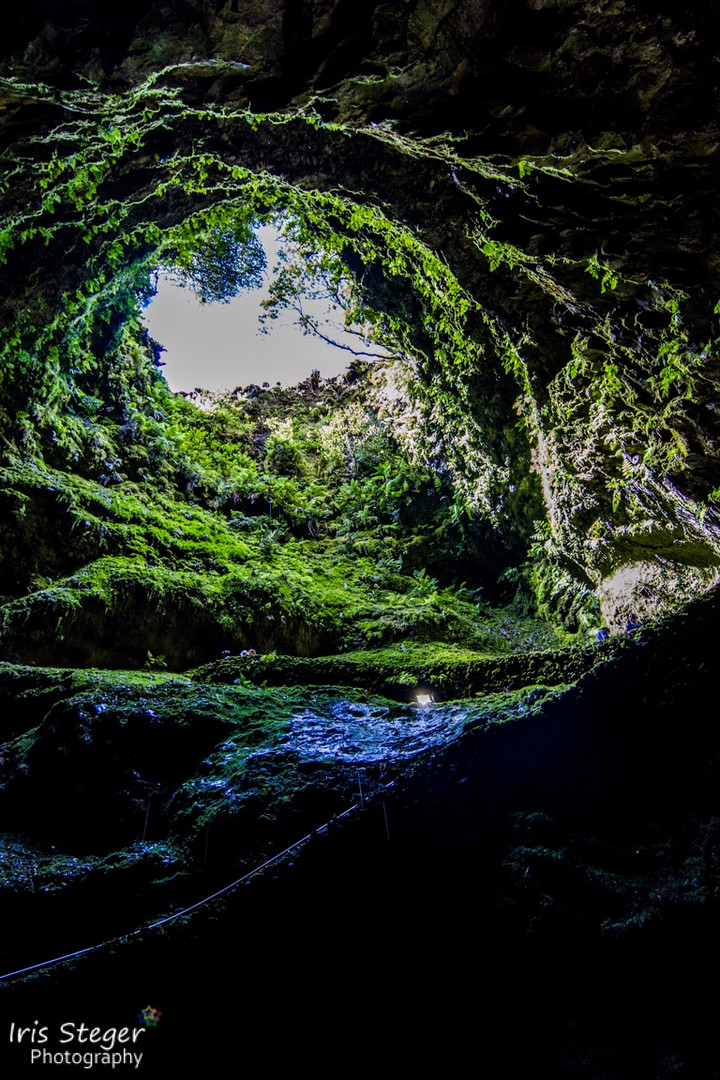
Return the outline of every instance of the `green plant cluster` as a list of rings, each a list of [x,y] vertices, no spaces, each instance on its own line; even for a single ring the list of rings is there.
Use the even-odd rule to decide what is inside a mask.
[[[303,267],[345,307],[347,325],[363,326],[368,340],[413,364],[472,364],[477,348],[462,331],[472,304],[444,263],[408,229],[390,221],[379,209],[342,195],[303,191],[229,163],[216,153],[153,155],[142,199],[118,198],[125,175],[172,123],[213,126],[227,119],[220,110],[199,115],[154,78],[143,89],[99,105],[83,95],[81,117],[61,135],[78,147],[70,156],[58,144],[20,149],[41,155],[34,177],[40,198],[20,209],[5,232],[4,257],[10,267],[40,245],[62,251],[69,261],[85,250],[86,271],[52,308],[33,289],[47,284],[29,274],[29,302],[5,341],[4,500],[14,525],[5,538],[3,637],[7,649],[44,660],[137,665],[157,656],[175,668],[207,657],[208,650],[267,644],[301,652],[387,640],[407,632],[471,634],[477,608],[468,602],[459,621],[443,595],[481,555],[489,531],[472,523],[453,462],[455,440],[440,459],[414,454],[394,434],[391,420],[361,392],[336,387],[286,395],[268,389],[220,405],[209,414],[170,394],[158,370],[158,347],[148,337],[140,318],[157,270],[169,267],[193,284],[201,298],[223,300],[262,269],[251,224],[282,211]],[[379,272],[420,306],[423,342],[413,343],[403,314],[379,306],[366,280]],[[297,261],[287,261],[275,282],[269,315],[301,295]],[[172,192],[185,203],[169,230],[160,228],[155,217]],[[478,442],[476,463],[484,477],[503,471]],[[233,115],[234,124],[286,123],[288,118]],[[485,484],[476,483],[475,505],[494,515]],[[203,644],[190,648],[183,625]],[[17,168],[32,183],[21,151]],[[431,396],[425,408],[442,408],[442,398]],[[351,255],[361,270],[347,270]],[[452,407],[459,425],[465,412]]]
[[[89,406],[100,397],[83,384],[92,383],[100,351],[105,359],[118,334],[137,333],[140,304],[158,267],[173,267],[204,295],[225,298],[244,281],[254,281],[259,264],[248,223],[279,212],[293,222],[305,264],[314,256],[328,280],[358,283],[349,293],[347,320],[368,327],[374,339],[410,359],[415,376],[412,387],[431,424],[444,414],[456,430],[446,443],[451,456],[460,440],[472,438],[477,476],[466,486],[465,501],[492,519],[499,514],[491,490],[505,487],[507,469],[462,400],[452,390],[460,377],[473,376],[504,335],[500,327],[463,289],[445,262],[420,240],[416,232],[388,218],[378,206],[345,194],[301,190],[267,174],[252,173],[212,148],[218,129],[231,123],[252,132],[263,126],[306,125],[317,130],[320,123],[312,112],[300,117],[191,109],[160,72],[127,95],[97,100],[78,91],[72,101],[81,117],[64,129],[59,141],[19,149],[7,183],[22,173],[24,186],[37,181],[5,228],[4,256],[9,266],[29,251],[53,250],[86,271],[53,303],[33,296],[4,345],[9,438],[33,441],[40,426],[46,435],[67,425],[83,393]],[[190,154],[152,152],[170,130],[179,135],[186,128],[203,135],[208,149]],[[380,273],[389,288],[410,300],[397,310],[370,297],[369,280]],[[121,196],[135,169],[148,162],[141,199]],[[295,295],[297,282],[287,275],[276,282],[275,305]],[[487,345],[468,333],[468,318],[479,311]],[[180,204],[169,229],[157,224],[172,201]],[[455,462],[459,478],[463,475],[461,450]],[[39,100],[49,92],[40,87],[31,89]],[[30,94],[31,87],[13,87],[14,93]],[[41,157],[31,174],[30,156]],[[347,260],[354,260],[355,271],[347,273]],[[240,273],[238,258],[249,260]],[[332,135],[334,125],[320,125]]]
[[[227,650],[276,648],[299,655],[379,643],[411,635],[425,640],[441,636],[478,643],[490,612],[460,585],[460,576],[483,559],[483,534],[456,512],[451,480],[409,457],[370,395],[366,376],[357,368],[351,380],[309,381],[293,389],[253,387],[224,396],[209,413],[181,396],[162,395],[163,418],[135,424],[105,416],[98,421],[94,438],[72,471],[37,459],[8,465],[3,472],[3,500],[11,526],[4,536],[2,634],[6,649],[41,661],[119,666],[148,666],[155,657],[177,670]]]
[[[373,590],[387,585],[431,609],[444,585],[470,578],[473,559],[482,566],[471,584],[497,578],[529,551],[543,572],[521,576],[536,589],[544,573],[551,594],[578,586],[574,566],[594,552],[590,531],[600,519],[622,526],[648,511],[648,488],[683,474],[694,451],[687,403],[709,391],[703,365],[712,343],[699,348],[683,320],[685,296],[669,283],[637,282],[598,250],[580,257],[532,251],[507,238],[498,212],[504,196],[532,192],[549,170],[526,160],[521,169],[460,154],[459,146],[436,138],[421,145],[383,124],[355,131],[325,121],[312,109],[260,115],[236,106],[189,104],[170,67],[122,94],[70,89],[59,96],[69,119],[41,139],[30,134],[8,153],[2,191],[7,208],[0,248],[10,287],[0,302],[7,331],[0,346],[0,435],[8,481],[3,497],[18,526],[5,579],[7,646],[33,640],[18,630],[27,610],[72,612],[79,594],[106,608],[105,594],[136,610],[140,592],[168,603],[167,633],[152,632],[140,653],[167,656],[166,639],[189,605],[205,609],[234,645],[260,633],[257,613],[274,617],[278,602],[288,625],[281,639],[312,650],[311,634],[336,636],[352,605],[336,602],[305,605],[306,585],[283,591],[278,574],[301,580],[306,549],[322,550],[322,559],[369,560]],[[272,218],[283,220],[295,251],[277,274],[267,316],[289,305],[307,331],[317,330],[302,310],[303,290],[325,289],[383,364],[391,357],[405,402],[404,433],[393,433],[389,409],[372,408],[344,447],[337,417],[296,415],[269,392],[264,415],[224,405],[209,418],[171,396],[159,371],[159,347],[148,339],[141,317],[157,272],[165,266],[193,284],[201,298],[221,301],[257,279],[263,267],[252,226]],[[465,239],[476,260],[473,272],[457,272],[424,230],[389,213],[380,198],[343,187],[308,188],[261,164],[289,141],[325,149],[350,141],[447,170],[474,211]],[[56,89],[5,81],[7,97],[57,106]],[[544,499],[560,557],[547,560],[547,545],[532,546],[532,521],[543,516]],[[368,594],[352,617],[369,636],[378,607]],[[530,467],[548,451],[553,460],[541,488]],[[674,513],[699,518],[703,507],[683,496]],[[69,521],[67,540],[25,546],[41,529],[57,540]],[[643,311],[666,319],[662,329],[639,330]],[[246,567],[264,582],[257,600]],[[512,305],[527,304],[527,322],[513,316]],[[198,593],[186,592],[193,573],[203,578]],[[711,506],[718,484],[709,484],[704,506]],[[557,333],[547,349],[546,328]],[[561,553],[575,542],[572,560]]]

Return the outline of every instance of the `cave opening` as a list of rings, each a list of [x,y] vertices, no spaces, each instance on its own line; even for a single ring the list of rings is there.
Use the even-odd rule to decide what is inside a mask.
[[[520,476],[518,494],[511,474],[524,468],[500,438],[488,444],[456,395],[457,379],[443,367],[450,348],[467,352],[469,363],[483,348],[462,329],[470,305],[445,265],[377,209],[264,181],[231,198],[195,200],[193,185],[168,219],[164,199],[142,225],[108,240],[86,225],[94,276],[81,281],[73,304],[30,333],[54,345],[37,367],[32,408],[38,421],[25,428],[51,495],[38,502],[28,523],[21,499],[31,475],[20,468],[16,514],[25,533],[41,523],[53,541],[42,548],[19,544],[4,576],[9,600],[6,647],[36,661],[124,667],[160,663],[179,669],[248,647],[306,655],[443,638],[464,647],[494,639],[503,649],[526,638],[554,643],[556,631],[536,621],[524,561],[534,509],[541,514],[538,484]],[[288,308],[307,335],[330,338],[312,303],[331,303],[344,317],[339,345],[352,359],[342,374],[325,380],[314,369],[296,386],[247,385],[219,393],[174,395],[161,375],[161,344],[149,334],[142,312],[162,272],[190,286],[203,304],[222,303],[261,282],[267,260],[256,230],[281,219],[286,246],[274,269],[263,310],[269,321]],[[510,622],[491,606],[518,595]],[[470,475],[461,458],[474,438],[476,450]]]
[[[88,658],[86,624],[103,628],[96,660],[127,664],[160,654],[177,667],[256,640],[303,653],[398,637],[402,629],[355,617],[355,637],[342,624],[348,605],[315,597],[319,620],[299,618],[308,585],[288,563],[285,541],[334,544],[345,556],[387,563],[361,583],[362,604],[374,610],[367,582],[398,572],[391,607],[399,595],[450,587],[520,606],[571,633],[589,634],[603,619],[620,628],[631,610],[657,610],[694,582],[700,588],[714,578],[717,557],[706,548],[715,513],[677,485],[690,444],[681,429],[703,352],[680,317],[685,295],[666,281],[641,287],[603,257],[591,237],[585,254],[546,250],[518,234],[519,211],[546,182],[544,167],[499,165],[478,158],[464,178],[452,146],[436,143],[419,159],[404,136],[376,124],[364,131],[354,159],[344,128],[301,114],[291,120],[189,106],[169,69],[113,103],[113,122],[77,121],[83,137],[69,158],[46,140],[19,151],[39,155],[34,192],[5,235],[5,258],[26,285],[23,305],[5,298],[17,331],[2,344],[8,363],[3,404],[8,443],[18,448],[10,504],[20,538],[2,572],[8,602],[6,646],[44,660]],[[270,386],[207,411],[173,398],[159,370],[160,346],[149,334],[141,314],[161,267],[194,286],[201,299],[223,301],[262,272],[262,252],[252,243],[253,223],[289,222],[298,256],[282,264],[266,314],[292,307],[303,328],[322,332],[298,302],[307,281],[319,280],[380,355],[353,363],[343,378],[344,403],[324,401],[326,423],[308,419]],[[227,539],[250,525],[255,556],[242,562],[235,539],[219,560],[202,547],[214,530],[199,526],[199,543],[187,521],[208,513]],[[265,572],[277,555],[294,587],[281,603],[286,627],[272,626],[279,585]],[[652,524],[652,504],[692,525],[683,545]],[[438,198],[459,223],[448,238],[416,209]],[[426,639],[454,618],[445,596],[418,633]],[[259,569],[261,602],[237,603],[251,564]],[[163,537],[140,521],[132,484],[165,527]],[[39,549],[26,542],[35,514],[55,540]],[[191,626],[198,615],[203,646],[180,644],[176,626]],[[362,435],[348,416],[351,396],[366,396]],[[331,466],[326,443],[335,428],[348,443]],[[629,315],[638,303],[664,319],[640,327]],[[55,496],[27,497],[33,468]],[[57,634],[37,628],[49,606],[57,612]],[[246,162],[236,160],[228,130],[245,139]],[[69,98],[91,115],[97,104],[81,90]],[[200,569],[193,600],[179,576]],[[48,246],[57,257],[57,275],[42,273]],[[668,590],[663,559],[681,561]],[[417,517],[423,499],[437,507],[437,519]],[[647,402],[664,401],[660,426]],[[670,318],[675,337],[656,348]],[[232,609],[239,613],[230,635],[224,630]],[[558,181],[553,167],[546,172],[551,193]],[[205,571],[226,578],[219,590]]]
[[[291,254],[279,220],[254,224],[245,242],[228,252],[234,264],[227,268],[233,285],[230,295],[228,275],[211,283],[193,274],[191,265],[182,270],[165,262],[154,272],[154,292],[143,310],[143,320],[151,337],[162,349],[162,371],[173,392],[228,391],[240,386],[295,385],[315,372],[324,379],[343,375],[355,357],[389,358],[389,353],[376,353],[361,326],[346,326],[346,311],[337,301],[345,299],[346,288],[333,288],[318,277],[298,280],[293,294],[276,279],[283,265],[287,275]],[[207,260],[210,252],[206,247],[200,254]],[[248,269],[240,275],[240,262]],[[257,239],[262,249],[251,244]]]

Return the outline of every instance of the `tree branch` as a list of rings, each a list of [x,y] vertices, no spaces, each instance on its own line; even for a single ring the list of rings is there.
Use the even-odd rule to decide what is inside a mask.
[[[332,346],[348,352],[357,357],[366,357],[382,359],[391,359],[392,354],[386,352],[380,353],[353,349],[350,345],[341,343],[321,331],[315,319],[304,311],[300,302],[295,301],[289,306],[298,313],[298,318],[295,323],[299,324],[304,333],[311,333]],[[345,333],[361,337],[360,332],[345,329]]]

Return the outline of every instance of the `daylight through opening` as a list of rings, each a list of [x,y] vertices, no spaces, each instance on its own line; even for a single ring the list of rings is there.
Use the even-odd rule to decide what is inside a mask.
[[[267,222],[235,223],[235,229],[216,227],[210,236],[200,232],[197,251],[173,249],[160,261],[154,275],[155,290],[142,316],[152,338],[162,350],[163,373],[172,391],[190,393],[201,390],[220,392],[246,386],[295,385],[315,373],[326,380],[344,374],[353,360],[364,357],[376,360],[390,358],[390,351],[373,341],[368,324],[354,323],[348,277],[337,264],[331,270],[327,255],[308,258],[308,250],[292,238],[292,223],[275,218]]]

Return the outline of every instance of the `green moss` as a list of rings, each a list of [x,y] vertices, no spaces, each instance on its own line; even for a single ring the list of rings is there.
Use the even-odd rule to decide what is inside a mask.
[[[379,644],[411,636],[504,648],[525,633],[519,621],[484,612],[469,588],[449,585],[471,566],[508,558],[501,545],[489,546],[487,533],[459,511],[450,478],[420,461],[393,434],[394,417],[383,412],[370,375],[359,370],[351,381],[310,382],[292,390],[228,395],[209,415],[181,400],[167,399],[169,424],[159,449],[153,435],[133,434],[130,446],[145,445],[157,460],[152,480],[141,471],[108,479],[106,461],[97,479],[35,460],[5,468],[6,500],[14,509],[16,527],[5,536],[7,601],[2,608],[0,630],[6,650],[41,663],[141,666],[150,655],[179,670],[223,652],[250,648],[310,654]],[[119,456],[121,428],[111,423],[103,426],[107,445]]]
[[[688,580],[699,590],[717,561],[712,441],[701,435],[698,414],[712,398],[712,303],[667,277],[640,275],[628,253],[605,255],[600,242],[605,218],[572,228],[572,192],[589,199],[594,213],[622,195],[620,176],[650,183],[660,151],[607,132],[575,151],[482,158],[469,136],[404,134],[390,124],[328,119],[346,114],[320,99],[275,112],[254,113],[241,99],[203,101],[188,91],[194,79],[230,69],[203,63],[166,66],[123,91],[76,86],[67,90],[6,79],[7,99],[65,108],[63,121],[9,149],[2,253],[10,288],[2,355],[3,506],[14,525],[2,542],[3,643],[9,654],[43,662],[141,664],[151,653],[178,669],[244,647],[314,653],[382,644],[415,634],[482,648],[487,628],[447,590],[465,581],[507,601],[518,583],[543,615],[573,630],[589,628],[597,614],[584,598],[624,564],[669,560],[700,571]],[[357,381],[293,394],[260,391],[219,403],[210,416],[169,394],[140,317],[157,267],[170,266],[194,280],[203,296],[225,297],[260,267],[251,225],[271,219],[281,222],[296,248],[274,280],[269,316],[319,287],[330,291],[373,346],[390,355],[383,403],[376,371],[353,369]],[[451,240],[397,193],[416,174],[453,221]],[[350,81],[362,100],[397,92],[406,76],[388,73]],[[559,216],[535,235],[514,227],[537,201]],[[366,192],[328,181],[335,159],[363,175]],[[680,544],[643,545],[668,520],[684,534]],[[50,281],[40,270],[50,258],[59,271]],[[201,646],[181,640],[184,623]],[[550,531],[538,544],[534,521]]]
[[[573,683],[602,659],[594,647],[580,648],[576,646],[539,651],[509,653],[505,648],[501,653],[481,652],[447,643],[432,642],[401,644],[376,650],[367,649],[313,659],[276,655],[239,658],[229,657],[198,669],[193,677],[199,681],[230,683],[238,681],[262,686],[298,685],[358,687],[371,694],[378,693],[403,701],[414,701],[418,692],[431,694],[439,701],[517,688],[534,683],[563,685]]]

